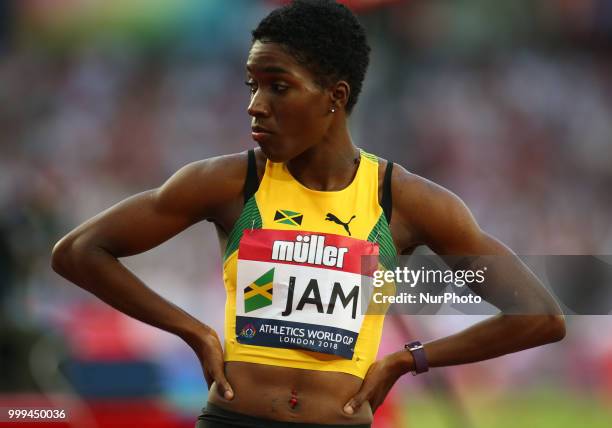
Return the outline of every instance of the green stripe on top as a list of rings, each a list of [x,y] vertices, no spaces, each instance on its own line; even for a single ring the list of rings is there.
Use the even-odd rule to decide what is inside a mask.
[[[361,150],[361,152],[365,158],[366,158],[374,162],[378,162],[378,157],[375,155],[368,153],[363,150]]]
[[[381,213],[380,217],[370,233],[367,240],[371,242],[379,244],[379,262],[388,270],[393,270],[397,265],[397,252],[394,244],[389,226],[384,213]]]
[[[252,196],[245,205],[241,214],[229,235],[226,248],[224,255],[224,261],[238,249],[241,238],[245,229],[262,229],[262,219],[254,196]]]

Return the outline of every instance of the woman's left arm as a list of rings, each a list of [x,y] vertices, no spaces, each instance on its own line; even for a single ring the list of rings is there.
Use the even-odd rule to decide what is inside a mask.
[[[412,235],[419,244],[424,244],[440,255],[460,256],[463,260],[488,261],[485,283],[471,288],[474,292],[502,310],[509,309],[510,314],[502,312],[456,334],[426,343],[424,349],[429,368],[477,362],[561,340],[565,335],[565,322],[559,306],[537,278],[510,249],[481,229],[462,200],[451,192],[423,178],[409,173],[402,168],[395,168],[393,176],[393,221],[400,221],[403,227],[410,228]],[[381,404],[390,388],[400,376],[415,369],[412,353],[398,350],[372,365],[357,395],[350,400],[344,408],[349,415],[367,399],[374,410]]]

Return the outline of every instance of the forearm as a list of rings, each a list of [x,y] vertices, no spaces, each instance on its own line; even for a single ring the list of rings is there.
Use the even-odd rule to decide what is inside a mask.
[[[478,362],[542,345],[560,340],[565,336],[565,330],[563,318],[559,315],[504,315],[500,314],[478,323],[456,334],[432,341],[423,345],[429,367],[438,367]],[[412,371],[414,363],[409,352],[404,352],[397,355],[403,362],[404,372]]]
[[[102,248],[92,246],[88,248],[73,248],[67,247],[54,250],[53,263],[54,270],[73,283],[95,295],[105,302],[123,313],[143,322],[174,334],[182,338],[190,344],[199,336],[209,331],[208,327],[177,306],[162,297],[148,287],[118,260]]]

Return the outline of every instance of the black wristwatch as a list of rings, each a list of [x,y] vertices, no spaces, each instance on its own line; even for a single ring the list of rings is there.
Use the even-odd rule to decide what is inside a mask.
[[[430,369],[429,368],[423,345],[418,341],[414,341],[405,345],[404,348],[412,354],[414,361],[415,368],[412,374],[415,375],[426,372]]]

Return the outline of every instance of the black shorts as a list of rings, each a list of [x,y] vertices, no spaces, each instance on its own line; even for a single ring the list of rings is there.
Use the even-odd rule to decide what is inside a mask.
[[[370,428],[371,424],[347,425],[314,424],[308,423],[284,422],[258,418],[229,411],[221,408],[210,403],[208,403],[206,408],[203,409],[203,413],[198,418],[195,428],[288,428],[286,427],[295,428]]]

